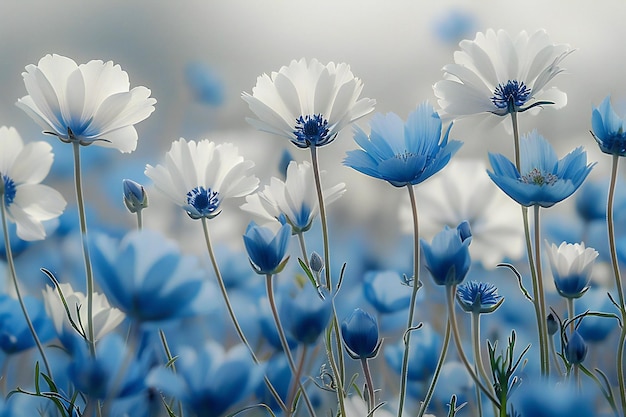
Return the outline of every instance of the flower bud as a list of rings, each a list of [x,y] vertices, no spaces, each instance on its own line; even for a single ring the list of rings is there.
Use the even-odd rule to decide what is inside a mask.
[[[572,364],[576,365],[581,364],[584,360],[587,354],[588,348],[584,340],[578,331],[574,331],[569,337],[565,347],[565,355],[567,360]]]
[[[313,252],[311,255],[309,263],[312,271],[319,274],[322,270],[324,266],[324,262],[321,257],[317,252]]]
[[[464,279],[469,270],[471,264],[471,260],[469,252],[469,245],[471,241],[471,233],[467,222],[463,222],[455,229],[451,229],[446,227],[433,238],[432,244],[429,244],[423,240],[421,242],[426,262],[426,267],[432,275],[433,279],[437,285],[453,285],[460,284]]]
[[[144,188],[142,185],[134,181],[127,179],[123,179],[123,194],[124,202],[129,212],[134,213],[140,211],[148,206],[148,198]]]
[[[553,336],[558,331],[559,327],[559,325],[554,316],[551,312],[547,317],[547,330],[550,336]]]
[[[377,355],[380,344],[379,339],[378,324],[373,316],[357,307],[341,325],[342,337],[350,355],[355,359],[363,359],[375,357]]]

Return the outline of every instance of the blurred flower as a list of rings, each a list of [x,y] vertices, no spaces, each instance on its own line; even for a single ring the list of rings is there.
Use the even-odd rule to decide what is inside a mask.
[[[476,16],[470,12],[454,8],[447,11],[436,20],[433,25],[434,34],[442,41],[456,45],[457,43],[475,32],[476,22]]]
[[[598,256],[598,252],[592,248],[585,248],[584,242],[574,244],[563,242],[557,247],[554,243],[548,246],[548,242],[546,242],[548,256],[556,288],[560,295],[567,298],[580,298],[589,288],[594,261]]]
[[[258,119],[247,118],[247,121],[257,129],[288,138],[298,147],[323,146],[333,141],[339,132],[347,125],[373,111],[376,101],[366,98],[358,99],[363,87],[361,80],[354,77],[348,65],[344,63],[338,64],[330,63],[325,66],[313,58],[308,64],[304,58],[298,61],[294,60],[287,66],[283,66],[279,71],[259,76],[251,94],[244,92],[242,96]]]
[[[553,313],[549,313],[547,317],[547,330],[549,335],[552,336],[559,330],[559,324],[556,319]]]
[[[484,282],[470,281],[457,287],[456,298],[464,311],[474,313],[491,313],[497,309],[505,299],[498,294],[497,288],[492,284]]]
[[[129,90],[128,74],[111,61],[104,63],[99,60],[93,60],[85,64],[77,65],[72,59],[55,54],[43,56],[37,65],[28,65],[22,75],[29,95],[17,100],[17,105],[44,129],[44,133],[54,135],[66,143],[77,142],[82,145],[94,144],[105,147],[115,148],[123,152],[132,152],[136,147],[138,136],[133,125],[147,118],[154,110],[155,99],[150,97],[150,90],[142,86]]]
[[[577,331],[588,343],[596,342],[594,343],[603,342],[613,331],[619,327],[615,319],[611,318],[587,315],[578,323]],[[575,315],[582,314],[588,311],[594,311],[615,314],[619,314],[617,309],[608,296],[606,288],[596,287],[592,287],[584,294],[586,295],[575,302]]]
[[[110,302],[132,319],[142,322],[162,321],[201,314],[209,308],[207,304],[210,296],[207,285],[198,266],[195,258],[182,256],[177,245],[173,242],[166,239],[159,233],[149,230],[129,232],[120,242],[103,235],[96,236],[94,240],[92,260],[94,264],[95,276],[97,280]]]
[[[18,300],[11,297],[5,294],[0,294],[0,349],[5,352],[11,354],[21,352],[34,347],[35,343],[33,337],[20,306]],[[29,296],[24,296],[24,304],[34,329],[41,343],[45,343],[54,337],[54,330],[49,318],[46,314],[43,304],[40,300]]]
[[[123,196],[124,202],[126,206],[130,213],[135,213],[143,209],[148,207],[148,198],[145,190],[143,186],[136,182],[129,179],[123,179]]]
[[[369,137],[363,130],[356,126],[354,128],[354,139],[362,149],[348,151],[343,164],[372,177],[384,180],[397,187],[419,184],[444,168],[452,156],[460,147],[462,143],[454,140],[447,142],[452,123],[448,127],[442,139],[442,123],[440,117],[428,103],[424,103],[411,113],[405,123],[394,112],[383,115],[379,113],[373,116],[370,122],[371,132]]]
[[[447,78],[434,84],[435,95],[439,98],[439,104],[445,113],[454,116],[464,116],[486,112],[501,116],[514,112],[522,112],[534,107],[547,104],[554,104],[556,108],[564,107],[568,96],[554,87],[546,90],[546,85],[557,75],[564,70],[558,65],[572,51],[567,45],[551,43],[546,31],[540,30],[529,36],[524,30],[513,39],[505,30],[495,31],[490,29],[485,33],[477,33],[474,41],[464,40],[460,42],[461,51],[454,52],[455,63],[444,66],[443,70],[446,74]]]
[[[494,172],[488,171],[488,175],[500,189],[520,204],[527,207],[537,205],[544,207],[550,207],[573,194],[581,185],[595,164],[587,164],[586,153],[581,146],[575,149],[559,161],[550,143],[535,131],[531,133],[522,137],[520,145],[521,173],[518,171],[514,164],[503,155],[489,153],[489,158]]]
[[[607,199],[607,181],[589,180],[584,182],[575,198],[575,203],[576,211],[583,221],[588,222],[599,220],[605,223],[606,219]]]
[[[35,142],[24,145],[21,137],[15,128],[2,126],[0,130],[0,197],[6,209],[8,219],[17,224],[17,236],[24,240],[40,240],[45,238],[46,234],[42,222],[58,217],[64,210],[66,202],[59,192],[50,187],[39,183],[48,175],[53,159],[50,145],[42,141]]]
[[[597,415],[594,411],[594,402],[588,393],[592,390],[581,390],[576,388],[574,384],[556,384],[552,381],[544,380],[530,380],[520,386],[514,397],[515,408],[522,416],[545,417],[593,416]]]
[[[507,258],[515,260],[519,259],[525,251],[524,233],[519,211],[516,204],[504,194],[499,192],[494,183],[489,179],[484,162],[472,159],[468,160],[454,158],[441,173],[420,186],[419,198],[417,202],[420,216],[420,235],[429,240],[445,226],[453,227],[467,219],[472,231],[472,243],[470,250],[472,260],[481,262],[483,267],[491,269]],[[406,200],[400,208],[400,222],[405,233],[413,233],[410,204]]]
[[[610,96],[607,96],[603,101],[598,108],[594,107],[592,113],[592,134],[599,146],[602,152],[609,154],[620,156],[626,156],[626,136],[624,120],[617,115],[612,106],[610,100]]]
[[[426,263],[426,267],[429,271],[434,281],[438,285],[454,285],[459,284],[463,281],[469,270],[471,263],[471,259],[468,248],[472,240],[471,235],[467,233],[467,222],[463,222],[455,229],[451,229],[447,226],[433,238],[432,244],[428,244],[425,240],[420,239]]]
[[[425,322],[420,329],[413,332],[410,341],[409,357],[407,378],[411,381],[428,381],[435,371],[442,343],[441,337],[428,322]],[[385,345],[384,354],[386,360],[389,365],[397,374],[401,373],[403,355],[405,346],[402,339],[398,343],[391,345]]]
[[[565,345],[565,356],[567,360],[571,364],[576,365],[581,364],[584,360],[587,354],[588,348],[584,340],[580,334],[575,330],[568,338]]]
[[[309,162],[298,163],[292,160],[287,167],[286,178],[284,182],[277,178],[272,177],[269,185],[265,186],[264,190],[245,197],[247,202],[240,207],[244,210],[257,215],[265,220],[274,222],[283,214],[295,233],[306,232],[311,226],[313,221],[319,212],[319,207],[312,168]],[[339,183],[333,186],[327,185],[322,171],[322,182],[324,201],[327,205],[339,199],[345,192],[345,183]]]
[[[373,316],[357,307],[341,324],[341,329],[342,337],[350,355],[354,358],[362,359],[375,357],[377,355],[380,345],[377,321]]]
[[[51,318],[57,333],[60,336],[67,332],[75,332],[69,318],[73,321],[76,326],[83,326],[84,335],[89,334],[88,326],[91,321],[87,319],[87,302],[86,297],[83,293],[73,290],[71,284],[67,283],[59,283],[59,288],[65,300],[69,313],[70,317],[68,317],[68,313],[56,289],[49,286],[43,291],[43,298],[47,314]],[[92,315],[94,326],[94,339],[97,341],[117,327],[124,319],[124,314],[119,310],[110,306],[108,301],[104,295],[96,292],[93,295],[92,307],[93,311]]]
[[[410,304],[411,292],[408,286],[404,285],[399,273],[392,271],[370,271],[365,274],[363,285],[363,289],[365,297],[376,309],[380,313],[393,313],[408,308]]]
[[[200,102],[213,106],[220,106],[224,101],[225,91],[223,82],[213,69],[201,62],[189,62],[185,68],[185,77],[187,84],[193,95]]]
[[[282,323],[287,333],[289,333],[295,341],[307,345],[315,344],[320,334],[324,332],[329,322],[332,310],[331,297],[326,292],[324,298],[321,297],[312,285],[305,285],[305,287],[299,290],[296,295],[291,297],[284,295],[281,300],[282,301],[280,309]]]
[[[256,189],[259,181],[255,176],[246,174],[248,170],[254,166],[254,162],[245,160],[239,155],[236,147],[228,143],[218,145],[206,139],[199,142],[188,141],[182,138],[172,143],[165,159],[165,165],[146,166],[145,173],[154,183],[157,189],[172,200],[176,204],[184,209],[192,219],[212,218],[218,215],[221,203],[228,198],[245,196]]]
[[[249,223],[243,238],[244,244],[254,270],[259,274],[275,274],[280,272],[286,264],[289,258],[285,256],[291,234],[291,226],[284,223],[276,233],[267,227],[258,226],[254,221]]]

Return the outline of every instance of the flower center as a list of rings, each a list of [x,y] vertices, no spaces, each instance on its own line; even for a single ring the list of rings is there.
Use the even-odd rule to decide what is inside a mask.
[[[221,202],[218,197],[219,193],[210,189],[206,190],[202,185],[193,189],[187,193],[188,213],[191,218],[211,217],[218,208]]]
[[[501,109],[506,109],[510,112],[516,111],[520,107],[530,98],[531,91],[523,82],[519,82],[516,80],[510,80],[505,84],[499,84],[495,89],[494,94],[491,98],[492,103],[497,107]]]
[[[304,148],[311,146],[311,145],[318,146],[324,145],[333,140],[335,135],[329,136],[328,121],[322,118],[321,114],[316,115],[300,116],[296,121],[295,129],[293,132],[296,136],[296,140],[292,142],[298,146]]]
[[[1,192],[0,194],[4,196],[4,202],[6,209],[10,206],[14,200],[16,195],[16,186],[13,180],[6,175],[2,175],[2,182],[0,190]]]
[[[521,181],[527,184],[540,185],[538,186],[549,185],[553,185],[559,178],[553,174],[549,173],[544,173],[537,168],[534,168],[526,174],[521,177]]]

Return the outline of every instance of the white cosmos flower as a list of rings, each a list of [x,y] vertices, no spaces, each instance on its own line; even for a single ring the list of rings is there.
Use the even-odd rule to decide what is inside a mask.
[[[272,176],[269,185],[265,186],[264,190],[246,197],[246,203],[241,206],[242,210],[255,214],[268,221],[276,221],[283,213],[295,233],[307,231],[311,226],[312,222],[319,212],[319,208],[311,163],[305,161],[299,164],[295,161],[291,161],[288,166],[285,182]],[[345,191],[345,184],[341,183],[331,186],[322,182],[324,200],[327,205],[341,197]]]
[[[557,247],[553,242],[550,246],[546,240],[546,250],[550,263],[556,288],[560,295],[567,298],[578,298],[584,294],[588,289],[595,260],[598,256],[598,252],[592,248],[586,248],[584,242],[574,244],[563,242]]]
[[[324,65],[314,59],[307,63],[304,58],[298,61],[294,60],[287,66],[283,66],[279,71],[259,76],[251,94],[244,92],[242,96],[258,119],[247,118],[248,122],[259,130],[286,137],[299,147],[322,146],[334,140],[338,132],[352,122],[368,114],[374,109],[375,100],[366,98],[358,99],[363,87],[361,79],[355,78],[348,65],[344,63],[336,64],[332,62]]]
[[[444,226],[454,227],[464,220],[469,222],[472,233],[472,243],[470,247],[470,253],[473,261],[480,261],[485,268],[495,268],[497,263],[502,262],[506,257],[516,261],[523,253],[525,242],[519,206],[498,189],[488,176],[485,163],[479,160],[465,160],[453,159],[441,173],[420,186],[416,196],[420,219],[420,234],[426,240],[432,239]],[[400,208],[401,225],[406,233],[413,233],[413,228],[410,205],[407,201]]]
[[[232,197],[242,197],[254,191],[258,186],[259,180],[254,175],[250,175],[246,172],[254,166],[254,162],[246,160],[240,156],[236,147],[229,143],[217,144],[206,139],[196,142],[192,140],[188,142],[182,138],[173,143],[166,155],[164,165],[146,166],[145,173],[154,183],[156,188],[185,210],[192,219],[207,218],[212,218],[218,215],[221,203],[225,200]]]
[[[438,82],[434,86],[435,95],[439,98],[438,103],[446,114],[453,116],[464,116],[486,112],[503,116],[515,111],[520,112],[542,104],[553,104],[558,109],[567,103],[567,95],[554,87],[547,88],[548,83],[565,69],[559,66],[562,60],[572,52],[568,45],[552,43],[545,31],[540,30],[530,35],[523,31],[513,38],[504,30],[495,31],[490,29],[485,33],[478,33],[473,41],[464,40],[459,43],[461,50],[454,53],[454,63],[442,67],[448,78]]]
[[[17,227],[17,235],[24,240],[39,240],[44,239],[46,235],[42,222],[60,216],[67,204],[59,192],[48,186],[39,184],[47,175],[51,167],[53,159],[52,147],[48,143],[41,141],[25,144],[15,128],[2,126],[0,130],[0,197],[6,209],[8,219],[16,223]]]
[[[35,65],[26,65],[26,72],[22,73],[28,95],[19,99],[16,104],[43,128],[45,133],[54,135],[64,142],[77,142],[83,145],[96,144],[100,146],[115,148],[123,152],[135,151],[138,135],[133,125],[147,118],[154,110],[155,99],[150,97],[151,91],[145,87],[136,87],[130,90],[128,74],[112,62],[93,60],[85,64],[78,65],[72,59],[58,55],[46,55]]]
[[[93,294],[93,315],[94,337],[97,341],[113,330],[124,320],[125,316],[123,312],[111,306],[104,295],[97,292]],[[67,304],[72,321],[78,326],[82,325],[86,335],[89,334],[89,325],[86,295],[81,292],[75,291],[69,283],[60,283],[59,286]],[[65,308],[59,295],[57,289],[47,286],[43,293],[43,298],[47,314],[51,318],[56,330],[59,335],[66,331],[75,331],[72,327]]]

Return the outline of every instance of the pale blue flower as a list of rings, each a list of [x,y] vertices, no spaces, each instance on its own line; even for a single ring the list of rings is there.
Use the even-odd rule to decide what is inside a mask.
[[[376,114],[370,122],[371,132],[369,136],[361,129],[355,125],[354,132],[354,139],[362,149],[349,151],[343,164],[367,175],[384,180],[397,187],[419,184],[444,168],[452,156],[460,147],[462,143],[454,140],[448,141],[451,123],[442,138],[442,123],[440,117],[428,103],[424,103],[411,113],[405,123],[395,113],[381,114]]]
[[[489,176],[500,189],[520,204],[527,207],[537,205],[544,207],[550,207],[573,194],[580,186],[587,177],[595,163],[587,164],[586,153],[581,146],[575,149],[563,158],[559,160],[549,142],[535,131],[521,138],[520,148],[521,172],[517,170],[514,164],[503,155],[489,153],[489,158],[494,172],[487,171]]]
[[[626,142],[625,121],[617,115],[612,106],[610,100],[610,96],[607,96],[598,108],[594,107],[592,113],[592,134],[599,146],[602,152],[609,154],[620,156],[626,156]]]
[[[5,352],[11,354],[21,352],[29,349],[35,347],[35,341],[20,307],[18,300],[11,297],[5,294],[0,294],[0,349]],[[45,343],[53,338],[55,334],[53,325],[46,313],[43,303],[39,300],[27,295],[24,299],[24,303],[35,331],[40,341]]]
[[[380,313],[393,313],[408,308],[410,304],[411,293],[410,288],[403,284],[402,279],[399,273],[395,271],[387,270],[389,271],[370,271],[365,274],[363,285],[364,296],[376,309]]]
[[[140,211],[148,206],[148,198],[144,187],[140,184],[132,180],[128,179],[123,179],[123,199],[126,206],[130,213],[135,213]]]
[[[291,234],[291,226],[284,223],[276,233],[267,227],[258,226],[253,220],[249,224],[243,237],[244,243],[253,269],[259,274],[275,274],[281,271],[284,267],[288,259],[285,256]]]
[[[189,62],[185,68],[185,78],[193,96],[200,102],[213,106],[219,106],[224,102],[225,90],[224,83],[213,69],[204,63],[200,62]]]
[[[447,226],[433,238],[432,245],[421,239],[421,243],[425,258],[426,266],[437,285],[453,285],[460,284],[465,278],[469,270],[471,263],[471,258],[469,252],[469,245],[471,242],[471,234],[469,231],[467,222],[462,222],[456,229],[451,229]]]

